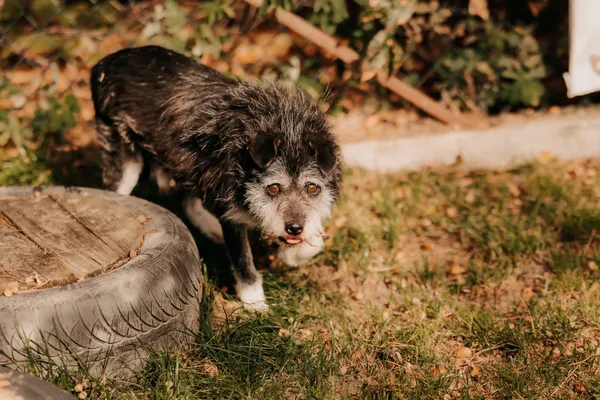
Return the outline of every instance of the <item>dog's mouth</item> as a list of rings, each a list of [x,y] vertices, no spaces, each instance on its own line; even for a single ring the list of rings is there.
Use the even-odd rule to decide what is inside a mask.
[[[302,239],[297,237],[286,237],[280,236],[279,238],[280,242],[281,242],[289,246],[294,246],[300,244],[302,241]]]

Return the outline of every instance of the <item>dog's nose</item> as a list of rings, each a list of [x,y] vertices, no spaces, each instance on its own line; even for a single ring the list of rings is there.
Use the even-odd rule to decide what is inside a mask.
[[[299,235],[303,230],[303,225],[297,222],[289,222],[291,223],[286,223],[285,228],[286,232],[292,235]]]

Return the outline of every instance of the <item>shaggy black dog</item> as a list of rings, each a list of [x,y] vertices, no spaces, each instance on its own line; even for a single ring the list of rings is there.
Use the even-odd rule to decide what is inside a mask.
[[[275,84],[253,85],[229,78],[181,54],[156,46],[120,50],[102,59],[92,70],[91,85],[103,162],[103,180],[107,188],[128,196],[136,185],[144,164],[150,167],[160,189],[166,189],[171,178],[189,194],[184,206],[189,219],[207,236],[218,242],[224,241],[233,266],[237,293],[243,303],[253,309],[266,310],[261,278],[254,267],[248,236],[248,228],[259,228],[264,237],[280,242],[282,260],[294,265],[303,263],[320,251],[323,245],[322,222],[329,217],[333,205],[339,196],[341,181],[340,151],[323,115],[301,90],[284,88]]]

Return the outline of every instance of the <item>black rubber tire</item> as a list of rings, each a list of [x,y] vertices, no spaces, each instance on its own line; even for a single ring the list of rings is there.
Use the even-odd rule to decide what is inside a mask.
[[[38,355],[44,358],[48,355],[64,364],[67,359],[74,364],[83,361],[95,376],[126,376],[140,368],[151,349],[173,349],[190,339],[189,331],[198,327],[203,280],[201,264],[196,244],[191,234],[182,221],[166,209],[137,198],[94,189],[51,187],[36,189],[55,196],[67,192],[112,199],[132,209],[137,213],[151,218],[145,225],[146,234],[139,254],[119,268],[79,282],[37,291],[17,293],[10,297],[0,296],[0,364],[7,360],[22,361]],[[26,187],[0,188],[0,196],[32,196],[34,189]]]
[[[6,374],[10,374],[9,385],[6,389],[15,399],[21,398],[25,400],[73,400],[75,397],[57,387],[38,378],[15,371],[10,370],[6,368],[0,367],[0,376]]]

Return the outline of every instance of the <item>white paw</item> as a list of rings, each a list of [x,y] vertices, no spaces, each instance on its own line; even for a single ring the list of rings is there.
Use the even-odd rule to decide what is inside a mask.
[[[138,154],[133,158],[129,159],[125,161],[122,167],[122,176],[117,188],[116,191],[119,194],[129,196],[137,184],[141,173],[143,168],[143,160],[142,155]]]
[[[248,303],[242,303],[245,310],[261,313],[268,313],[270,308],[269,308],[268,304],[264,301],[258,301],[260,302]]]
[[[316,236],[306,240],[302,243],[293,247],[281,247],[278,252],[279,259],[284,263],[289,266],[297,267],[305,264],[320,252],[324,246],[324,242],[321,236]]]
[[[238,281],[236,284],[236,292],[238,297],[245,309],[260,312],[267,312],[269,309],[264,294],[262,283],[262,279],[258,279],[252,284],[243,284]]]

